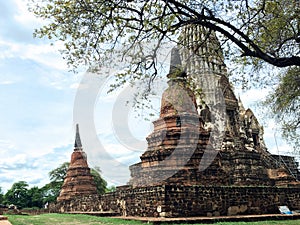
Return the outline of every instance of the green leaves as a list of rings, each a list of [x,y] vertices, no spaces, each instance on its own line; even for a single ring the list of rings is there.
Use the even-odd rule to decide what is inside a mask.
[[[58,40],[65,42],[65,48],[62,52],[70,67],[75,70],[80,65],[91,66],[95,63],[105,65],[110,54],[118,49],[124,50],[120,53],[124,59],[128,56],[128,50],[137,44],[144,42],[155,41],[156,43],[151,50],[153,64],[148,69],[155,69],[156,50],[165,41],[175,41],[181,27],[187,24],[199,24],[216,31],[224,37],[224,42],[231,41],[235,45],[226,45],[230,50],[229,56],[233,56],[238,51],[253,63],[260,64],[251,60],[255,58],[277,66],[300,65],[300,58],[296,58],[300,47],[293,41],[299,34],[299,6],[297,1],[291,0],[286,1],[282,0],[230,1],[225,2],[220,0],[210,1],[206,0],[166,1],[161,0],[149,1],[130,1],[82,0],[78,1],[70,0],[59,0],[43,1],[33,0],[30,9],[35,15],[46,20],[48,24],[35,31],[35,36]],[[132,63],[136,65],[135,71],[143,69],[141,64],[145,50],[141,48],[135,59]]]
[[[0,204],[3,204],[4,197],[1,186],[0,188]]]
[[[91,171],[91,175],[93,176],[97,189],[97,193],[100,195],[105,193],[106,192],[107,182],[103,179],[98,171],[100,171],[100,170],[96,168],[97,169],[93,169],[92,167]]]
[[[285,56],[289,54],[288,52],[284,51],[284,45],[293,44],[288,42],[288,40],[293,40],[296,34],[297,30],[297,25],[294,20],[296,17],[300,18],[299,15],[295,15],[295,11],[296,5],[295,1],[287,0],[289,1],[266,1],[264,10],[260,14],[257,21],[257,28],[259,31],[256,37],[257,41],[260,41],[261,45],[268,53],[278,57],[281,56]]]
[[[264,104],[270,108],[270,111],[276,120],[277,123],[281,125],[281,130],[284,138],[285,138],[294,146],[295,150],[299,151],[300,129],[300,67],[290,67],[280,76],[278,85],[277,85],[272,93],[268,97]]]
[[[69,66],[74,70],[81,66],[91,67],[95,65],[107,66],[117,62],[120,66],[115,68],[122,72],[116,74],[116,83],[111,86],[111,91],[123,85],[127,82],[131,84],[138,80],[146,81],[145,91],[141,91],[141,99],[146,99],[154,79],[158,78],[158,51],[165,43],[184,44],[177,40],[182,27],[191,24],[200,25],[216,32],[221,41],[221,45],[224,49],[226,58],[235,70],[236,78],[243,81],[244,86],[270,86],[275,75],[269,72],[275,69],[267,66],[271,65],[282,68],[295,66],[300,67],[300,47],[297,41],[300,34],[300,10],[299,1],[293,0],[268,0],[238,1],[230,0],[226,1],[220,0],[186,0],[182,1],[170,0],[137,1],[95,0],[33,0],[30,9],[35,15],[45,20],[48,24],[36,30],[34,35],[39,38],[46,37],[54,41],[58,40],[64,42],[64,47],[61,51]],[[115,60],[112,55],[117,58],[122,60]],[[275,110],[278,114],[281,110]]]
[[[14,183],[11,188],[12,189],[9,189],[5,195],[5,202],[8,204],[13,204],[20,208],[26,207],[29,203],[30,199],[29,200],[28,190],[28,186],[27,182],[23,181],[19,181],[19,182]]]
[[[67,172],[68,168],[70,164],[69,162],[65,162],[55,169],[49,172],[50,180],[52,182],[61,182],[61,183],[63,182]]]

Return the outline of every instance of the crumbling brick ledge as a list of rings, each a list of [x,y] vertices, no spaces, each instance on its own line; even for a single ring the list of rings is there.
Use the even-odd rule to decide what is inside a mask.
[[[229,216],[207,217],[190,217],[172,218],[168,218],[146,217],[112,217],[114,218],[118,218],[126,220],[133,220],[154,224],[167,224],[165,223],[174,224],[179,224],[183,223],[188,224],[193,224],[197,223],[206,224],[212,224],[218,222],[251,222],[260,221],[281,220],[296,220],[300,219],[300,214],[293,214],[289,215],[279,214],[266,214],[262,215],[247,215]]]
[[[130,217],[134,216],[145,217],[179,218],[186,217],[210,217],[246,215],[267,215],[279,213],[278,206],[287,205],[291,211],[300,210],[300,188],[278,187],[245,187],[221,186],[217,187],[195,186],[173,185],[162,185],[158,186],[133,188],[129,187],[119,188],[114,192],[108,193],[99,197],[95,196],[73,199],[68,201],[60,202],[50,207],[50,212],[58,212],[62,213],[75,212],[113,212],[117,215]]]
[[[7,220],[7,217],[5,216],[1,216],[0,214],[0,221],[3,220]]]
[[[0,225],[11,225],[11,223],[9,222],[7,217],[5,216],[0,215]]]

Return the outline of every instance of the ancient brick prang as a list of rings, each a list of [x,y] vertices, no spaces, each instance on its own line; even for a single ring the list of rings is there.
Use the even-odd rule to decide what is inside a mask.
[[[82,196],[97,195],[97,191],[94,179],[91,174],[90,169],[88,166],[86,153],[83,151],[80,138],[78,124],[76,126],[76,136],[75,141],[74,150],[71,156],[71,161],[68,169],[67,174],[64,180],[60,194],[57,200],[59,202]]]
[[[224,63],[215,61],[220,67],[212,66],[210,71],[200,69],[196,66],[204,63],[207,58],[192,55],[189,62],[193,62],[197,65],[190,66],[191,65],[182,66],[179,51],[176,46],[171,53],[171,62],[168,85],[162,96],[160,118],[154,122],[154,131],[147,137],[148,149],[140,156],[141,162],[130,166],[131,176],[129,183],[132,187],[165,184],[201,185],[216,185],[255,186],[261,185],[270,186],[285,186],[289,183],[296,181],[297,177],[293,176],[285,164],[277,160],[267,151],[263,139],[263,130],[253,113],[250,109],[245,110],[240,100],[236,98],[225,72]],[[203,76],[208,78],[198,83],[198,87],[206,91],[200,102],[202,106],[197,104],[196,95],[188,84],[188,76],[193,77],[191,72],[207,71]],[[221,53],[214,57],[214,59],[222,60]],[[183,57],[187,57],[187,51],[183,50]],[[219,140],[215,138],[219,138],[220,145],[212,145]],[[219,95],[218,89],[222,89],[222,96]],[[200,48],[194,48],[201,52],[205,52]],[[220,111],[211,111],[216,107]],[[221,117],[218,124],[217,117]],[[204,64],[209,67],[209,62]],[[184,68],[188,68],[187,73]]]
[[[205,216],[278,213],[278,206],[286,205],[292,210],[300,209],[300,189],[298,165],[292,157],[271,155],[266,148],[263,138],[263,129],[251,109],[245,109],[240,99],[236,98],[228,78],[223,55],[220,49],[220,45],[214,33],[202,27],[195,25],[185,26],[180,38],[179,45],[172,50],[168,87],[163,94],[161,104],[160,116],[154,123],[154,130],[147,138],[148,146],[146,150],[140,157],[140,162],[130,166],[131,177],[128,184],[117,188],[115,192],[102,195],[98,198],[94,195],[82,196],[78,193],[78,197],[57,202],[55,210],[60,212],[77,211],[94,211],[111,212],[125,216],[172,217]],[[81,144],[77,144],[78,149],[74,152],[74,170],[69,170],[62,192],[71,193],[72,181],[81,170],[82,164],[85,169],[84,156],[76,153],[80,153]],[[84,176],[80,176],[88,184],[91,180]]]

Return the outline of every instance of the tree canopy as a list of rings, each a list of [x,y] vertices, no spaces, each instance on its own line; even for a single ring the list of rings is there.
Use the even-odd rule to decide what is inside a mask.
[[[49,172],[50,182],[43,187],[42,190],[44,194],[45,197],[44,202],[55,202],[60,193],[61,188],[63,184],[65,176],[66,176],[67,170],[69,166],[69,164],[67,161],[56,168],[52,170]]]
[[[35,34],[40,37],[47,37],[65,41],[65,56],[68,62],[74,66],[81,63],[100,62],[105,52],[115,49],[118,44],[123,44],[130,48],[136,44],[146,41],[157,40],[156,46],[160,45],[162,41],[169,41],[180,32],[180,28],[188,24],[199,24],[217,32],[222,35],[226,42],[230,40],[239,50],[240,55],[258,58],[278,67],[284,67],[294,65],[300,65],[299,48],[300,37],[299,28],[299,0],[256,0],[252,1],[244,0],[235,1],[207,0],[186,0],[182,1],[166,0],[144,1],[119,1],[91,0],[55,0],[45,1],[41,0],[31,8],[37,16],[49,20],[49,24],[37,30]],[[155,58],[155,46],[150,57]]]
[[[103,0],[33,0],[30,8],[37,16],[46,20],[47,24],[34,32],[36,36],[62,41],[66,47],[62,51],[64,57],[70,66],[75,68],[81,65],[93,66],[97,64],[101,66],[113,61],[111,54],[118,52],[123,60],[128,62],[125,67],[128,71],[117,75],[117,86],[140,79],[147,81],[150,88],[151,82],[157,77],[157,57],[158,49],[165,43],[173,42],[180,45],[185,45],[178,40],[182,27],[191,24],[201,25],[217,33],[226,57],[232,64],[243,65],[236,68],[248,73],[243,75],[237,72],[237,78],[245,81],[252,85],[256,82],[261,85],[274,86],[276,90],[285,84],[285,77],[293,71],[300,66],[300,8],[298,0],[185,0],[178,1],[174,0],[161,0],[145,1],[129,0],[125,1],[113,0],[109,1]],[[265,68],[267,64],[281,69],[275,75],[274,68],[269,68],[269,73],[259,73],[258,70],[249,74],[249,67],[257,69]],[[283,111],[273,110],[276,116]],[[299,82],[292,81],[299,89]],[[277,106],[278,101],[274,101],[274,110]],[[283,121],[283,125],[289,123]],[[296,131],[300,129],[298,124]],[[146,43],[152,43],[145,46]],[[299,95],[295,97],[299,99]]]
[[[100,169],[98,168],[92,168],[91,170],[91,174],[93,177],[96,185],[97,191],[97,192],[99,195],[104,194],[107,190],[107,182],[101,177],[100,173]]]
[[[13,204],[19,208],[22,208],[27,206],[29,202],[28,189],[28,183],[24,181],[21,181],[14,183],[11,188],[12,189],[9,189],[5,195],[5,199],[6,203]]]
[[[291,67],[284,75],[279,76],[279,84],[275,88],[274,92],[271,93],[267,98],[264,103],[270,110],[272,115],[274,115],[276,120],[281,122],[282,128],[282,133],[285,138],[289,143],[293,144],[295,149],[299,148],[300,140],[299,129],[300,131],[300,67]]]
[[[0,188],[0,204],[2,204],[4,195],[3,194],[1,186]]]

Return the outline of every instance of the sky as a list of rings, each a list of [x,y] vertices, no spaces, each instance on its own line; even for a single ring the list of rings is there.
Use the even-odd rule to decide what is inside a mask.
[[[27,11],[26,1],[20,0],[11,0],[9,1],[0,1],[0,130],[0,186],[4,192],[10,188],[14,182],[25,181],[31,186],[37,186],[41,187],[49,181],[48,173],[70,159],[73,148],[75,133],[75,123],[79,123],[82,142],[91,167],[100,167],[103,176],[110,185],[125,185],[129,178],[128,166],[139,161],[139,157],[147,147],[145,139],[152,129],[152,123],[138,116],[130,106],[124,107],[125,103],[131,96],[133,89],[128,87],[107,95],[107,89],[112,80],[108,79],[103,80],[83,70],[76,74],[71,72],[58,51],[63,44],[56,42],[52,47],[49,40],[33,38],[33,30],[44,23],[37,19]],[[251,90],[239,94],[246,107],[253,106],[268,93],[263,90]],[[265,122],[265,140],[270,152],[277,153],[277,148],[274,140],[275,122],[270,120]],[[278,148],[281,153],[292,149],[278,137]],[[154,99],[158,106],[160,101],[158,97]]]

